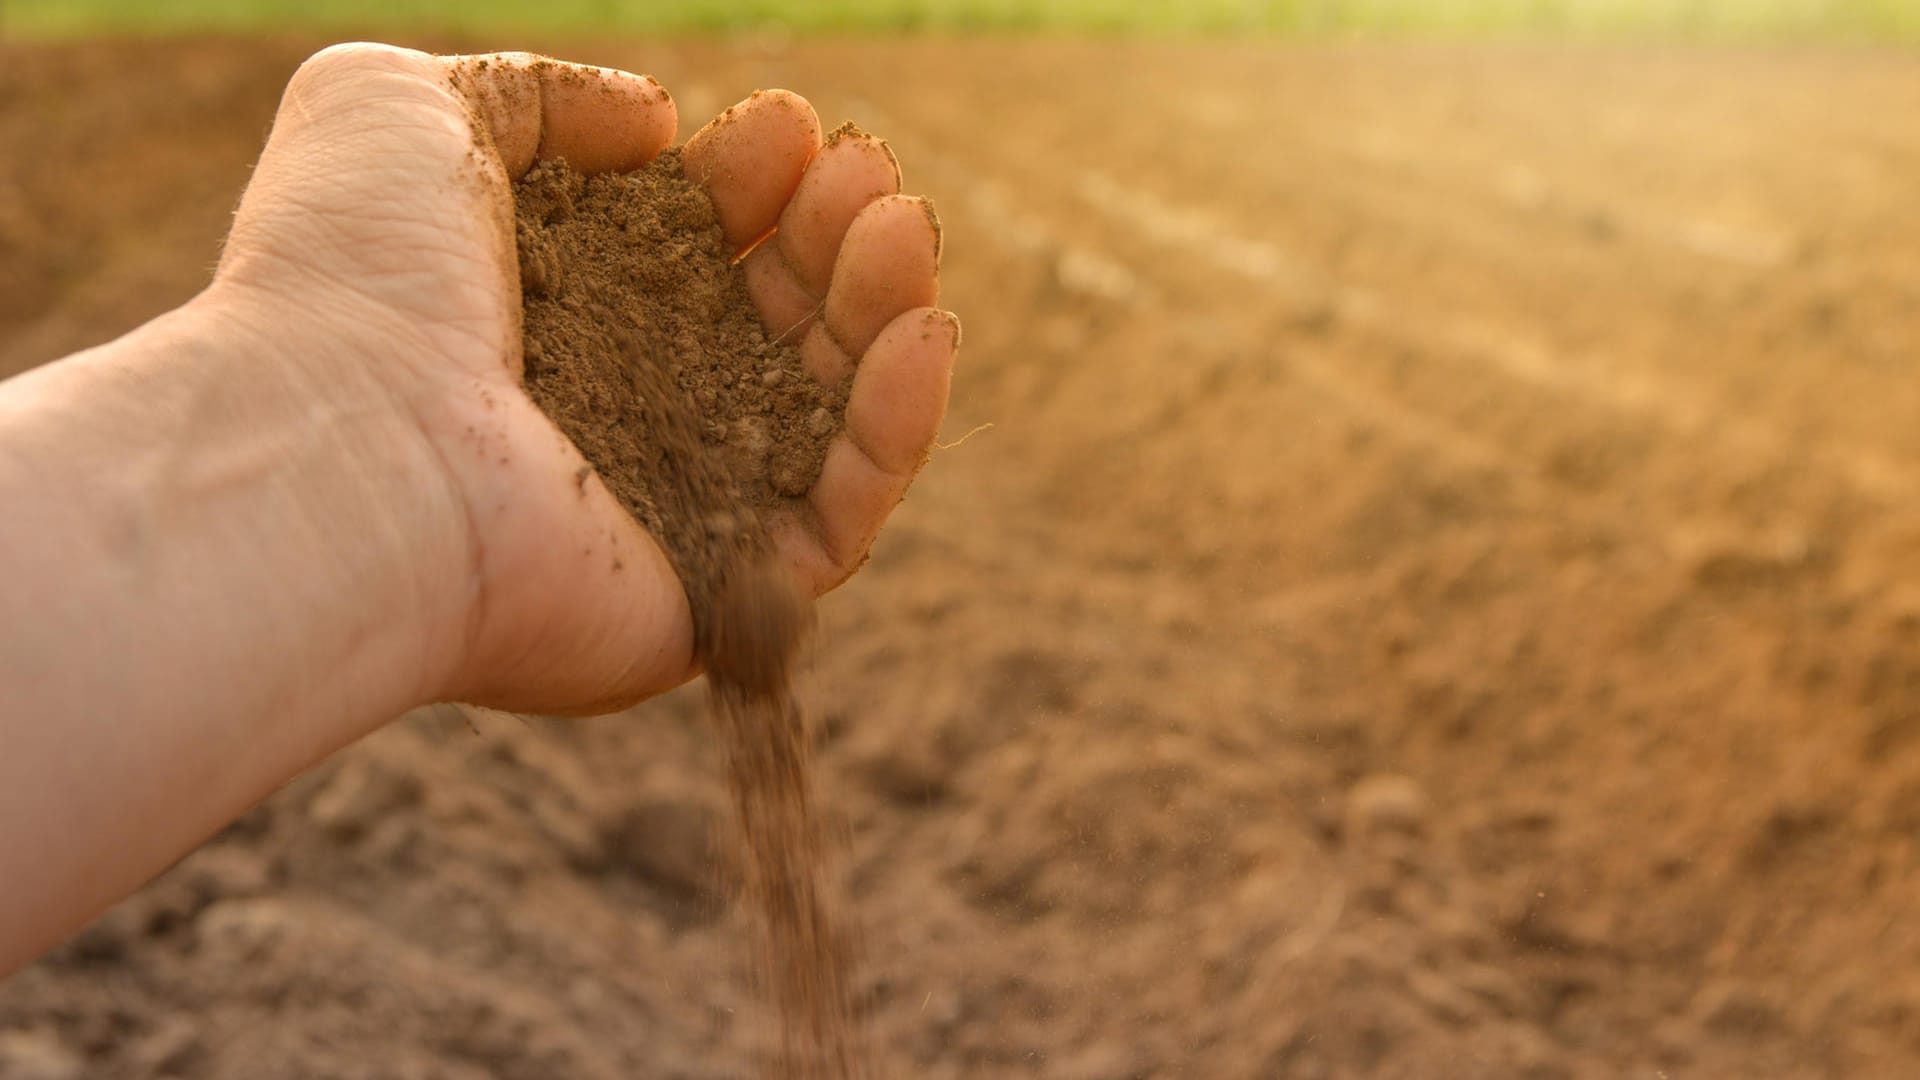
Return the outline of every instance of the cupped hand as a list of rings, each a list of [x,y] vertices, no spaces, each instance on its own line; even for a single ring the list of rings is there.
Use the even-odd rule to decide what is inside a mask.
[[[579,454],[521,390],[520,294],[510,184],[537,160],[563,159],[585,172],[641,168],[670,144],[678,123],[672,98],[651,78],[520,54],[450,58],[378,45],[346,45],[315,55],[288,84],[269,142],[238,211],[212,292],[296,350],[296,361],[378,380],[394,410],[397,437],[426,441],[456,498],[375,509],[405,531],[418,523],[423,563],[458,561],[460,590],[439,612],[396,614],[443,621],[431,630],[460,639],[443,697],[526,711],[603,712],[680,683],[695,672],[687,598],[659,545],[630,519],[596,477],[581,498]],[[899,194],[899,170],[884,142],[846,129],[826,141],[809,103],[786,91],[762,91],[724,112],[685,144],[683,170],[710,193],[728,242],[741,253],[750,292],[770,332],[800,343],[809,369],[822,380],[852,379],[846,422],[810,495],[774,524],[780,553],[802,585],[817,595],[850,576],[923,461],[943,415],[959,329],[955,317],[936,308],[939,229],[926,202]],[[464,508],[456,529],[412,520],[433,504]],[[462,548],[424,537],[460,536]]]

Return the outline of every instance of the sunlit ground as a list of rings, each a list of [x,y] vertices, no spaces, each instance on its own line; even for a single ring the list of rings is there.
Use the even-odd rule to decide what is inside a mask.
[[[9,0],[7,28],[55,37],[0,49],[0,144],[33,152],[0,156],[0,373],[101,341],[188,297],[204,283],[288,74],[310,50],[347,31],[421,44],[518,44],[658,75],[692,126],[759,86],[787,86],[891,139],[911,189],[937,199],[946,225],[942,300],[967,322],[945,443],[867,566],[829,601],[806,704],[822,725],[819,763],[867,953],[860,992],[890,1075],[924,1078],[1469,1077],[1920,1077],[1920,378],[1920,49],[1856,44],[1920,40],[1920,5],[1881,3],[820,4],[309,3],[293,31],[270,4]],[[696,689],[599,721],[415,716],[334,757],[66,947],[0,986],[0,1029],[68,1049],[102,1080],[312,1078],[351,1075],[607,1078],[744,1075],[754,1035],[752,981],[736,923],[697,895],[725,799]],[[274,32],[156,42],[79,40],[90,32],[209,27]],[[668,33],[775,23],[836,28],[939,27],[954,33]],[[1273,33],[1159,34],[1180,26],[1253,27]],[[1045,34],[959,32],[1044,23]]]

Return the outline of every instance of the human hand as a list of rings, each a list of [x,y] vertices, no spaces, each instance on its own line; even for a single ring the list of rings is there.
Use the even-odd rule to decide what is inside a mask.
[[[419,540],[420,567],[462,566],[440,603],[393,616],[427,620],[425,632],[458,641],[441,697],[547,713],[605,711],[678,684],[693,673],[691,620],[683,589],[660,548],[595,481],[582,499],[573,480],[583,460],[522,391],[519,288],[510,182],[539,159],[562,158],[583,171],[634,170],[668,146],[677,125],[672,99],[650,78],[516,54],[448,59],[374,44],[333,47],[309,60],[292,79],[229,238],[209,301],[291,349],[290,363],[326,365],[326,378],[374,382],[392,407],[394,439],[428,447],[451,497],[369,509]],[[857,133],[822,147],[819,121],[803,98],[777,90],[755,94],[702,128],[683,150],[686,175],[708,188],[727,239],[740,251],[779,227],[743,261],[751,295],[773,333],[799,334],[808,367],[823,379],[853,378],[846,421],[805,504],[773,524],[781,556],[808,590],[824,593],[851,574],[922,462],[943,415],[959,326],[952,315],[934,309],[939,233],[925,202],[898,195],[899,173],[884,143]],[[612,543],[611,558],[582,559],[580,550]],[[438,506],[463,515],[462,521],[424,521]]]

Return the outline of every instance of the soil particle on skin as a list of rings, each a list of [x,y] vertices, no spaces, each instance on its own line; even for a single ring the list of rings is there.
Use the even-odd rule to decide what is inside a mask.
[[[812,606],[773,560],[764,513],[810,490],[845,413],[845,387],[826,387],[806,374],[797,349],[768,342],[705,193],[683,178],[678,154],[671,151],[637,174],[584,176],[557,162],[538,165],[516,185],[516,236],[523,288],[525,383],[531,397],[575,443],[619,502],[662,543],[685,588],[694,620],[696,652],[708,675],[712,711],[724,744],[741,843],[743,891],[759,922],[759,962],[779,1018],[779,1042],[765,1064],[769,1075],[787,1080],[827,1080],[864,1074],[849,1001],[849,948],[823,890],[824,843],[816,816],[804,720],[792,691],[792,666],[812,625]]]

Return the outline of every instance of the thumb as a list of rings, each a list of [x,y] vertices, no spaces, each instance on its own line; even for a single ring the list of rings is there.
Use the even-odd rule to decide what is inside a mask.
[[[499,53],[441,58],[452,75],[454,88],[465,97],[490,136],[509,177],[518,178],[537,160],[563,159],[581,172],[626,171],[643,167],[670,144],[677,129],[677,112],[671,97],[652,77],[606,68],[568,63],[529,53]]]

